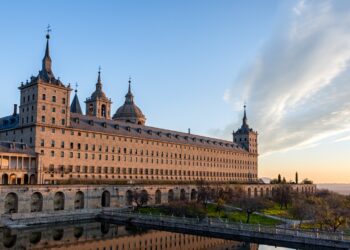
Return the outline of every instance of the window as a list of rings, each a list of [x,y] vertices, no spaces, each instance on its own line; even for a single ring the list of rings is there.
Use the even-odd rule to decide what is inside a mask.
[[[56,108],[54,106],[52,109],[52,112],[56,112]]]
[[[45,116],[42,116],[41,122],[42,121],[44,124],[45,122]]]
[[[56,102],[56,96],[52,96],[52,102]]]
[[[52,124],[55,124],[55,118],[53,116],[52,120]]]
[[[42,100],[46,100],[46,94],[42,94]]]
[[[55,152],[53,151],[51,151],[51,157],[54,157],[55,156]]]
[[[55,141],[53,139],[51,142],[51,147],[55,147]]]
[[[66,99],[64,98],[62,98],[62,104],[66,104]]]
[[[61,125],[65,125],[65,119],[62,119],[61,121]]]
[[[43,148],[45,144],[45,143],[43,139],[41,139],[41,144],[40,144]]]

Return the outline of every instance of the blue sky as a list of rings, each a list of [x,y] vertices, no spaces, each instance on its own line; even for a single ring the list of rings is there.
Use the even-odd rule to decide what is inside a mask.
[[[124,102],[128,77],[132,77],[132,87],[136,102],[146,116],[148,125],[182,131],[189,129],[194,133],[231,139],[231,133],[240,123],[242,106],[245,100],[248,105],[248,116],[251,126],[259,130],[262,156],[260,162],[260,176],[275,176],[278,172],[291,178],[296,170],[309,177],[318,166],[323,166],[324,176],[314,179],[320,182],[344,182],[350,178],[349,161],[343,151],[349,148],[348,132],[350,128],[345,106],[324,94],[340,90],[345,94],[341,97],[333,96],[342,100],[350,100],[346,86],[333,79],[349,79],[344,73],[350,55],[341,51],[347,49],[348,44],[344,39],[348,34],[347,15],[343,13],[350,8],[346,1],[339,0],[335,7],[331,1],[280,1],[276,0],[264,1],[192,1],[0,1],[0,54],[1,116],[12,113],[12,104],[19,102],[18,85],[39,71],[44,51],[45,37],[45,28],[49,23],[52,28],[50,43],[54,74],[66,83],[79,84],[79,97],[81,102],[92,93],[95,85],[98,67],[102,66],[102,79],[105,92],[113,101],[113,112]],[[330,164],[337,160],[342,178],[329,177],[329,165],[317,158],[328,145],[332,145],[332,152],[327,158]],[[328,45],[324,58],[318,55],[325,49],[320,41]],[[323,124],[320,130],[320,122],[334,119],[335,123]],[[342,24],[336,23],[340,15],[345,15]],[[302,126],[302,121],[309,123],[316,122],[313,126]],[[334,109],[319,112],[325,105]],[[335,117],[331,116],[336,110],[342,114]],[[326,34],[330,34],[334,39],[325,40]],[[309,76],[321,75],[319,80]],[[314,102],[315,98],[328,102]],[[308,121],[305,116],[313,118]]]

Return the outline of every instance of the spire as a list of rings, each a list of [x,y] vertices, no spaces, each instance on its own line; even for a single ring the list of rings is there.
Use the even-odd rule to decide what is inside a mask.
[[[243,123],[245,125],[247,125],[247,121],[246,110],[246,104],[244,104],[244,110]]]
[[[46,44],[45,53],[44,57],[42,61],[42,68],[39,74],[39,77],[48,82],[51,82],[55,80],[54,73],[53,75],[52,68],[52,61],[50,56],[49,43],[51,29],[49,24],[47,28],[46,40]]]
[[[134,103],[133,102],[133,97],[134,97],[131,91],[131,77],[129,77],[128,84],[128,91],[126,95],[125,96],[126,100],[125,98],[125,103],[130,104]]]
[[[247,131],[249,130],[249,126],[247,122],[246,108],[246,104],[244,104],[244,113],[242,121],[242,125],[241,127],[242,131]]]
[[[49,47],[50,31],[51,33],[50,25],[48,25],[47,29],[46,40],[47,38],[46,45],[45,54],[43,59],[42,62],[42,71],[47,73],[48,75],[52,74],[51,63],[52,65],[52,63],[50,55]]]
[[[76,84],[75,95],[73,100],[71,104],[70,111],[71,113],[75,113],[83,115],[82,114],[82,112],[80,104],[77,93],[79,91],[77,90],[78,84]]]
[[[98,76],[98,77],[96,85],[96,90],[102,90],[101,74],[101,68],[99,65]]]

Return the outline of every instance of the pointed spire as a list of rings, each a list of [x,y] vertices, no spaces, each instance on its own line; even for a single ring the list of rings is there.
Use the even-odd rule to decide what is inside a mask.
[[[247,120],[246,111],[246,104],[244,104],[244,113],[243,120],[243,124],[247,124]]]
[[[101,68],[99,65],[98,76],[98,77],[96,85],[96,90],[102,90],[101,74]]]
[[[240,127],[244,130],[250,129],[249,128],[249,126],[247,122],[246,108],[246,104],[244,104],[244,113],[242,121],[242,127]]]
[[[49,74],[50,74],[52,70],[51,69],[51,63],[52,63],[50,55],[49,47],[50,31],[51,33],[50,25],[48,25],[47,29],[46,40],[47,38],[46,45],[45,54],[43,59],[42,70],[42,71],[46,72],[45,71]]]
[[[78,89],[78,84],[76,83],[75,95],[70,107],[70,112],[73,113],[81,114],[82,116],[82,111],[78,97],[77,92],[78,92],[77,87]]]
[[[126,100],[125,98],[125,103],[132,104],[133,102],[133,97],[134,97],[131,91],[131,77],[129,77],[128,84],[128,91],[126,95],[125,96]]]

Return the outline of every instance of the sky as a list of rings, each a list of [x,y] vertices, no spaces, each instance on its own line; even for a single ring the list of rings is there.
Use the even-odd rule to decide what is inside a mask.
[[[293,179],[295,172],[299,172],[299,179],[308,178],[318,183],[350,183],[350,71],[349,67],[350,51],[350,0],[267,0],[215,1],[211,0],[143,1],[139,0],[125,1],[69,0],[55,1],[28,1],[8,0],[0,2],[0,87],[0,116],[10,115],[14,103],[19,103],[19,92],[17,87],[39,71],[44,52],[46,27],[49,23],[52,28],[50,46],[54,73],[65,83],[78,84],[78,93],[81,104],[94,91],[99,65],[101,69],[103,88],[113,102],[112,113],[124,102],[128,78],[132,78],[132,87],[136,103],[146,116],[148,125],[186,132],[190,127],[192,133],[232,140],[232,132],[240,127],[244,103],[247,103],[248,124],[259,133],[259,176],[273,178],[280,174],[288,180]]]

